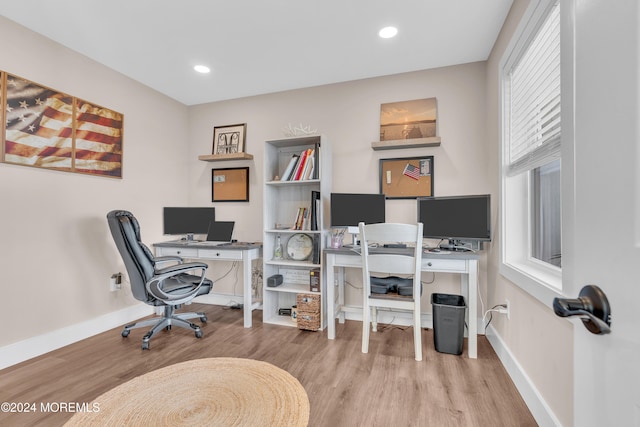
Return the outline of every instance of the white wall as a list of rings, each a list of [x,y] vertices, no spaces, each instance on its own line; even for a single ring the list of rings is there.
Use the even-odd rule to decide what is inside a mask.
[[[0,16],[0,39],[5,40],[0,57],[0,69],[124,114],[124,138],[123,179],[113,179],[0,163],[0,265],[3,300],[0,321],[4,326],[0,338],[0,347],[106,315],[138,303],[127,289],[118,293],[109,293],[108,280],[112,273],[125,270],[107,227],[106,214],[111,209],[129,209],[141,220],[144,240],[150,243],[161,239],[161,207],[167,204],[187,204],[187,107],[18,25]]]
[[[210,203],[211,168],[229,167],[243,162],[208,164],[197,160],[198,154],[211,154],[213,126],[247,123],[247,138],[246,151],[254,155],[254,160],[250,162],[250,203],[216,203],[216,217],[223,220],[236,220],[236,239],[253,241],[262,239],[262,204],[269,202],[262,200],[263,170],[263,141],[285,137],[281,129],[289,125],[309,125],[328,137],[332,147],[333,173],[333,192],[379,193],[379,159],[428,155],[434,155],[435,195],[480,194],[491,192],[489,164],[492,153],[486,149],[485,62],[456,66],[283,92],[195,106],[189,109],[190,133],[190,184],[194,189],[190,202],[197,205]],[[440,147],[378,151],[372,150],[370,143],[379,139],[380,125],[380,103],[436,97],[438,105],[438,134],[443,139]],[[387,221],[415,222],[417,213],[416,199],[406,200],[386,200]],[[459,275],[437,274],[434,284],[426,288],[422,298],[425,311],[430,311],[430,292],[459,292]],[[360,272],[354,272],[346,278],[356,286],[361,286]],[[352,288],[348,300],[359,303],[361,296]],[[433,274],[425,274],[424,281],[432,280]],[[484,268],[481,283],[486,284]]]
[[[510,320],[502,316],[494,316],[492,321],[493,331],[503,343],[513,362],[519,366],[520,372],[535,398],[540,399],[541,409],[550,412],[546,420],[568,426],[573,424],[573,345],[573,331],[571,323],[556,316],[548,305],[544,305],[499,274],[499,244],[495,244],[489,249],[487,266],[488,286],[487,305],[491,307],[509,300],[510,306]],[[499,86],[499,62],[519,22],[529,3],[529,0],[516,0],[487,62],[487,150],[491,153],[489,166],[491,186],[494,194],[498,192],[499,180]],[[501,238],[496,216],[494,231],[495,240],[499,242]]]

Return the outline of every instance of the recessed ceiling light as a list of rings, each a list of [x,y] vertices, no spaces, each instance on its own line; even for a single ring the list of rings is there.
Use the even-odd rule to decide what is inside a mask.
[[[379,36],[382,38],[391,38],[395,36],[396,36],[398,31],[396,27],[390,26],[383,28],[379,31]]]
[[[195,67],[194,65],[194,70],[200,73],[201,73],[205,74],[210,72],[210,68],[204,65],[196,65]]]

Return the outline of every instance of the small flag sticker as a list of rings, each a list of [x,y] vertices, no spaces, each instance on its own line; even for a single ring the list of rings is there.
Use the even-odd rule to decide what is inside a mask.
[[[415,180],[419,180],[419,169],[411,164],[407,163],[407,164],[404,169],[403,174]]]

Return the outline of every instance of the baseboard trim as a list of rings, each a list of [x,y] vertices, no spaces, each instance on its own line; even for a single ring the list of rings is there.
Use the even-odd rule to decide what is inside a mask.
[[[239,304],[243,304],[243,297],[239,296],[223,294],[210,293],[205,295],[199,296],[194,299],[193,302],[214,305],[228,306],[236,303]]]
[[[515,358],[491,324],[486,330],[486,337],[496,353],[518,390],[539,426],[544,427],[562,427],[562,425],[522,367]]]
[[[0,369],[6,368],[89,337],[143,317],[153,314],[153,307],[145,304],[138,304],[63,328],[8,345],[0,348]]]

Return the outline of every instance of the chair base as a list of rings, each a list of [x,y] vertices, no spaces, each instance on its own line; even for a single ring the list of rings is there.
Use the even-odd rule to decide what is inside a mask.
[[[196,338],[201,338],[203,334],[199,326],[193,323],[188,321],[188,319],[199,318],[204,324],[207,320],[206,315],[202,312],[194,312],[175,314],[175,306],[164,306],[164,312],[163,316],[144,320],[123,326],[122,337],[127,337],[132,329],[151,326],[153,327],[144,335],[142,342],[142,350],[149,350],[149,341],[154,335],[165,328],[168,330],[174,325],[180,327],[193,330],[195,334]]]

